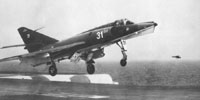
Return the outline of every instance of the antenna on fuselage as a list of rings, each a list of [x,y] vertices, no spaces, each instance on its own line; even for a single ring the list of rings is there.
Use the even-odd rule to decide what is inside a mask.
[[[44,29],[42,28],[46,28],[44,26],[42,27],[40,27],[34,30],[36,32],[39,30]]]

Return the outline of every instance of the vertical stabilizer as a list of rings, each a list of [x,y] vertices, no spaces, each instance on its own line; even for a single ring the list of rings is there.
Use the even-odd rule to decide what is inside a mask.
[[[42,34],[33,30],[23,27],[20,27],[18,30],[18,31],[26,46],[25,45],[25,50],[26,48],[29,52],[33,52],[39,50],[43,47],[47,45],[52,44],[58,41],[58,40],[55,39],[48,36]]]

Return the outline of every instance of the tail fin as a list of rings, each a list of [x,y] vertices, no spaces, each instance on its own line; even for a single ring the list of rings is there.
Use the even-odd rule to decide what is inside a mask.
[[[20,27],[18,30],[18,31],[21,36],[21,37],[23,40],[26,46],[25,49],[26,49],[30,52],[32,52],[36,51],[49,44],[51,44],[56,42],[59,41],[55,39],[44,35],[35,31],[24,27]]]

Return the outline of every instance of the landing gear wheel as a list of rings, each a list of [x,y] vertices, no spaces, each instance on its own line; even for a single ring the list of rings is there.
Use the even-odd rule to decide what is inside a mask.
[[[127,63],[126,59],[122,59],[120,62],[121,66],[124,67],[128,64]]]
[[[49,68],[49,73],[51,76],[55,76],[57,73],[57,68],[55,66],[51,65]]]
[[[92,64],[87,64],[87,70],[88,74],[94,74],[95,70],[95,66]]]
[[[119,43],[117,42],[116,44],[120,47],[123,57],[120,62],[120,65],[123,67],[127,65],[127,53],[126,55],[127,49],[126,51],[125,44],[126,44],[125,41],[121,40],[120,39]]]

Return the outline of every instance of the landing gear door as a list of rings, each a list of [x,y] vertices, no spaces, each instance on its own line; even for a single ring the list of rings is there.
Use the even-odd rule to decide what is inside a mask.
[[[80,61],[80,59],[81,53],[77,53],[77,52],[73,54],[70,59],[71,62],[75,62],[76,63]]]

